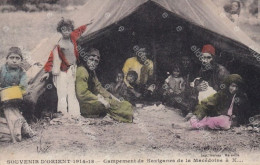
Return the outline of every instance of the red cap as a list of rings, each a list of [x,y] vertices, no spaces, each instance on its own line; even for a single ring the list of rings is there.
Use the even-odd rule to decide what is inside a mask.
[[[210,53],[211,55],[215,55],[215,49],[212,45],[208,44],[206,45],[204,45],[202,49],[202,53]]]

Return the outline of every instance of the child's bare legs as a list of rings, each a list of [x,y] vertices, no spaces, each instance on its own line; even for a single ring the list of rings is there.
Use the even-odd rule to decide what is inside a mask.
[[[6,107],[4,108],[4,112],[8,125],[12,137],[12,141],[14,142],[23,140],[22,139],[22,133],[25,135],[29,136],[27,137],[31,137],[35,136],[35,134],[34,132],[28,124],[27,122],[22,115],[17,107],[13,106],[15,107]]]

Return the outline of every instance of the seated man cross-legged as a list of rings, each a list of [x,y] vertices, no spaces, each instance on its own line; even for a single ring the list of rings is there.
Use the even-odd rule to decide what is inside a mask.
[[[105,89],[102,86],[98,79],[95,71],[99,63],[100,57],[100,52],[96,49],[92,48],[88,53],[87,51],[87,57],[85,61],[81,59],[81,65],[77,68],[76,77],[76,91],[77,97],[79,101],[81,115],[85,117],[96,117],[104,115],[108,113],[113,119],[122,122],[126,122],[131,123],[133,119],[133,111],[132,106],[129,102],[125,101],[121,101],[119,100]]]

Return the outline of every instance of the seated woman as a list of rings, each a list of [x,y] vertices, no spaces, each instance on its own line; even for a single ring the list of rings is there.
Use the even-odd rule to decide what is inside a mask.
[[[197,106],[194,113],[195,115],[190,119],[191,127],[195,129],[205,128],[216,129],[230,129],[231,125],[235,125],[244,124],[247,120],[247,113],[245,108],[249,109],[247,97],[245,93],[241,91],[243,81],[240,75],[236,74],[229,75],[224,81],[225,88],[217,92],[217,93],[203,101]]]
[[[108,113],[115,120],[122,122],[126,122],[131,123],[133,119],[133,111],[132,106],[129,102],[125,101],[121,101],[117,99],[110,93],[103,88],[96,75],[95,71],[99,63],[100,59],[100,52],[96,49],[92,48],[88,53],[87,51],[87,56],[86,60],[80,60],[82,61],[78,68],[76,74],[76,94],[79,101],[81,115],[85,117],[96,117],[104,115]]]
[[[127,75],[129,71],[134,71],[137,73],[138,77],[135,84],[136,84],[136,87],[138,87],[139,92],[143,94],[148,90],[150,90],[149,88],[151,85],[153,81],[153,75],[154,77],[153,68],[153,61],[148,58],[150,55],[149,50],[146,48],[141,48],[139,49],[134,52],[135,53],[134,57],[128,58],[125,62],[123,67],[122,70],[124,74],[124,81],[128,88],[133,88],[126,79]]]

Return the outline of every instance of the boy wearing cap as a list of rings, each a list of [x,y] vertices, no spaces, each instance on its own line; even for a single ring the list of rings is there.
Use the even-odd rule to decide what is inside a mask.
[[[21,52],[20,48],[16,47],[10,47],[9,52],[6,57],[6,62],[0,69],[0,87],[1,89],[10,87],[15,86],[19,86],[21,89],[22,93],[26,93],[25,92],[27,85],[26,74],[21,66],[20,66],[23,60],[22,52]],[[21,141],[21,130],[24,135],[31,137],[35,135],[35,134],[30,127],[20,112],[20,110],[21,102],[17,100],[12,99],[5,103],[3,103],[1,108],[3,109],[6,120],[10,131],[13,142],[20,141]],[[0,133],[4,130],[1,130],[0,132]],[[0,140],[1,142],[1,137]]]
[[[77,65],[79,61],[79,54],[77,42],[78,38],[84,33],[88,25],[92,24],[92,22],[88,24],[82,26],[74,30],[74,26],[72,20],[66,20],[62,19],[58,24],[57,31],[61,33],[62,37],[58,44],[56,45],[54,49],[51,53],[47,62],[44,67],[46,74],[42,76],[42,80],[49,78],[49,74],[52,73],[53,77],[54,84],[57,88],[58,102],[57,112],[61,112],[64,116],[70,115],[73,117],[80,117],[80,109],[78,101],[76,97],[75,90],[76,71]]]
[[[22,54],[20,48],[16,47],[11,47],[9,50],[9,52],[6,57],[6,64],[4,64],[1,68],[0,72],[1,76],[0,77],[0,87],[3,88],[16,85],[20,86],[24,93],[26,87],[27,87],[26,75],[22,68],[20,66],[23,59]]]
[[[100,59],[100,52],[96,49],[92,48],[87,54],[87,58],[85,58],[85,62],[81,59],[81,65],[77,68],[76,79],[76,92],[78,100],[79,100],[80,106],[81,115],[85,117],[97,117],[102,116],[108,113],[114,120],[121,122],[125,122],[130,123],[133,119],[133,111],[132,106],[129,102],[125,101],[121,101],[117,99],[110,93],[105,89],[102,86],[98,79],[95,71],[99,63]]]

